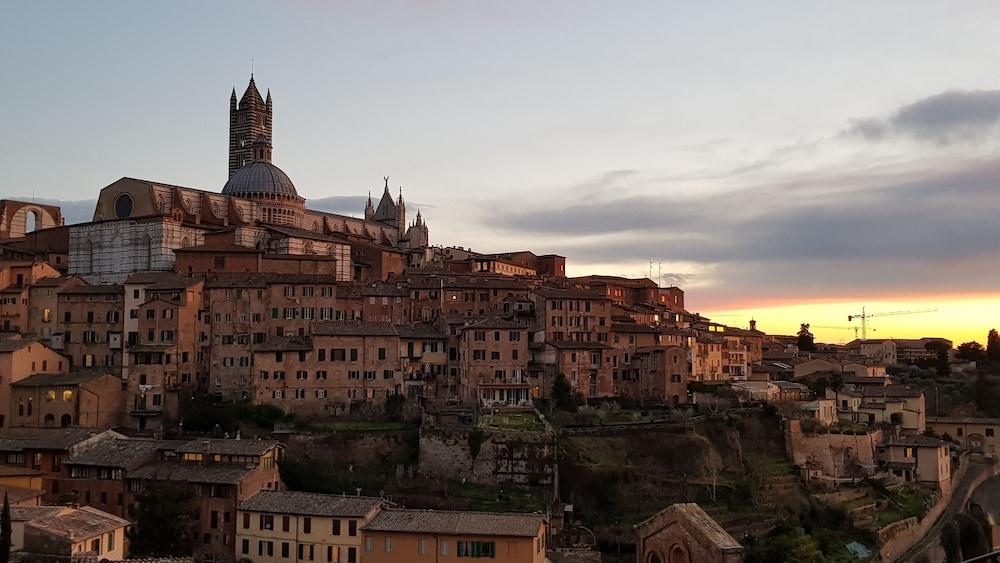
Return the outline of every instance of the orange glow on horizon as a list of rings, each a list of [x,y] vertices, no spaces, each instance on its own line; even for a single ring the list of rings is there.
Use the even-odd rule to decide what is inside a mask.
[[[985,344],[988,331],[996,326],[1000,316],[1000,295],[990,294],[978,296],[922,296],[918,298],[896,297],[890,300],[856,300],[842,299],[819,302],[784,302],[757,301],[756,306],[717,308],[698,311],[697,307],[689,306],[689,310],[699,312],[719,323],[745,327],[751,318],[756,319],[758,329],[771,334],[796,334],[801,323],[810,323],[818,341],[833,343],[847,342],[855,338],[855,331],[847,327],[860,326],[860,321],[849,322],[847,317],[861,312],[862,305],[870,313],[877,313],[935,308],[935,312],[870,318],[868,338],[915,338],[927,336],[937,336],[952,339],[955,345],[972,340]]]

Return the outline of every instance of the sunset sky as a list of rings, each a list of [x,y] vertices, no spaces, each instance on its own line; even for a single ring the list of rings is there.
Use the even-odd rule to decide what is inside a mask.
[[[871,337],[939,336],[984,342],[987,330],[1000,322],[1000,74],[994,41],[1000,31],[1000,3],[985,1],[927,2],[451,2],[242,2],[239,10],[214,2],[24,2],[6,5],[0,22],[1,196],[60,201],[70,221],[88,220],[99,189],[124,175],[218,191],[226,180],[229,93],[245,90],[252,60],[258,85],[274,94],[274,162],[286,171],[313,208],[360,215],[368,192],[380,193],[384,175],[429,222],[432,243],[493,251],[526,249],[567,255],[571,275],[600,273],[636,276],[649,274],[686,289],[689,309],[741,327],[752,317],[768,332],[793,333],[800,323],[848,327],[847,314],[935,308],[937,312],[873,319]],[[851,340],[853,330],[815,329],[822,341]]]

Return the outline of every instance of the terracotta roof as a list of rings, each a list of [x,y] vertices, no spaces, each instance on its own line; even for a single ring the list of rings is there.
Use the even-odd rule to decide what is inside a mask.
[[[120,284],[101,284],[99,285],[85,285],[64,289],[59,292],[59,294],[123,294],[124,290],[124,286]]]
[[[268,336],[263,343],[254,346],[254,351],[264,352],[279,351],[309,351],[313,350],[313,346],[312,339],[307,336],[275,336]]]
[[[301,515],[358,518],[364,517],[383,502],[383,499],[374,497],[348,496],[287,491],[260,491],[239,505],[239,510]]]
[[[907,435],[896,438],[890,438],[887,443],[888,445],[914,446],[919,447],[938,447],[946,445],[946,442],[939,439],[923,435]]]
[[[395,336],[398,334],[395,328],[391,323],[383,322],[359,321],[319,321],[312,324],[312,334],[320,336]]]
[[[0,498],[7,496],[9,503],[18,504],[27,500],[42,497],[46,491],[42,489],[37,489],[4,485],[0,484]]]
[[[0,353],[8,353],[19,350],[25,346],[38,342],[38,338],[30,337],[10,336],[12,337],[6,337],[0,338]]]
[[[437,339],[446,340],[448,336],[434,325],[425,323],[410,325],[396,325],[396,330],[401,338],[422,339]]]
[[[88,428],[70,427],[72,428],[8,428],[0,431],[0,451],[22,451],[26,449],[57,450],[66,450],[97,435],[107,432],[111,435],[120,436],[114,432]]]
[[[81,507],[52,517],[39,519],[28,522],[26,525],[49,534],[76,542],[86,540],[129,525],[129,521],[88,506]]]
[[[228,439],[195,439],[177,448],[177,453],[202,453],[228,455],[261,456],[272,448],[281,446],[280,442],[272,440]]]
[[[24,379],[9,384],[14,387],[33,387],[56,386],[70,386],[82,384],[104,376],[109,375],[109,371],[78,371],[63,374],[61,373],[41,373],[30,376]]]
[[[172,461],[160,461],[144,465],[130,472],[128,477],[135,479],[217,484],[237,484],[254,469],[235,464],[212,464],[204,465],[192,462]]]
[[[362,529],[369,531],[453,535],[501,536],[512,537],[534,537],[539,534],[545,520],[542,514],[421,510],[417,509],[395,509],[389,508],[382,511]]]
[[[627,333],[649,333],[654,334],[659,333],[659,329],[655,326],[639,324],[638,323],[614,322],[611,327],[612,332]]]
[[[464,326],[462,330],[471,329],[490,329],[513,330],[520,330],[529,328],[526,325],[498,317],[491,317],[472,318],[469,323]]]
[[[131,470],[155,459],[158,451],[174,449],[179,442],[136,438],[121,438],[123,439],[104,440],[88,448],[64,461],[66,465],[74,465],[104,467],[110,467]]]
[[[1000,418],[976,417],[937,417],[927,416],[925,421],[929,424],[933,423],[940,424],[971,424],[994,425],[1000,425]]]
[[[546,343],[560,349],[586,349],[590,350],[609,349],[613,349],[610,345],[600,342],[592,341],[586,342],[561,340],[559,341],[550,341]]]
[[[10,506],[11,521],[24,522],[44,518],[49,518],[69,508],[62,506]]]
[[[532,293],[548,299],[596,300],[605,301],[610,300],[605,293],[601,291],[596,291],[572,287],[568,288],[560,288],[548,286],[542,286],[532,290]]]
[[[683,518],[697,529],[712,544],[717,548],[726,552],[733,551],[742,552],[743,548],[738,542],[696,503],[680,503],[669,506],[633,527],[639,529],[659,519],[663,516],[674,514]]]

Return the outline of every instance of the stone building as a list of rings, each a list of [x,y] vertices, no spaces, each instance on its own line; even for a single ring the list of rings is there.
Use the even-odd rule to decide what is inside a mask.
[[[636,532],[636,563],[739,563],[743,560],[744,550],[742,546],[698,505],[693,503],[673,504],[635,526]]]
[[[37,230],[53,228],[64,224],[64,220],[59,207],[15,200],[3,199],[0,203],[0,240],[22,238],[27,234]]]
[[[327,257],[334,265],[338,279],[379,280],[410,265],[423,265],[429,242],[428,228],[421,213],[408,225],[402,194],[395,202],[389,194],[387,177],[383,196],[376,210],[370,200],[362,218],[310,210],[287,174],[271,162],[273,100],[263,100],[252,79],[239,103],[233,95],[230,103],[229,178],[220,193],[125,177],[101,189],[92,222],[69,227],[69,272],[84,277],[89,283],[122,283],[129,274],[148,271],[169,271],[175,269],[177,249],[187,254],[184,268],[205,270],[205,261],[196,260],[192,249],[220,244],[262,251],[264,260],[280,256],[297,256],[296,267],[317,268],[322,261],[305,257]],[[214,271],[241,271],[246,265],[233,257],[235,264],[214,266]]]

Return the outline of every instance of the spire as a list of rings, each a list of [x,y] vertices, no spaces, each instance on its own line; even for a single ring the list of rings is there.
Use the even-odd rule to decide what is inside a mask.
[[[247,88],[243,96],[240,101],[241,106],[245,103],[251,100],[262,104],[263,100],[256,86],[252,72],[251,77]]]
[[[402,187],[400,185],[399,188],[399,193],[397,203],[397,205],[403,205]]]
[[[383,198],[384,196],[389,194],[388,182],[389,178],[390,177],[386,176],[384,178],[385,183],[384,187],[384,191]],[[391,195],[390,198],[391,200]]]
[[[418,211],[416,217],[415,224],[418,226],[422,225],[422,218],[421,211],[418,207]]]
[[[374,217],[375,211],[371,195],[371,191],[369,190],[368,200],[365,211],[365,220],[370,220]]]
[[[266,104],[269,105],[271,105],[272,101],[271,93],[270,92],[269,87],[267,90],[266,100]]]
[[[231,99],[232,101],[236,101],[237,98],[236,93],[235,87],[233,87],[231,95]]]

